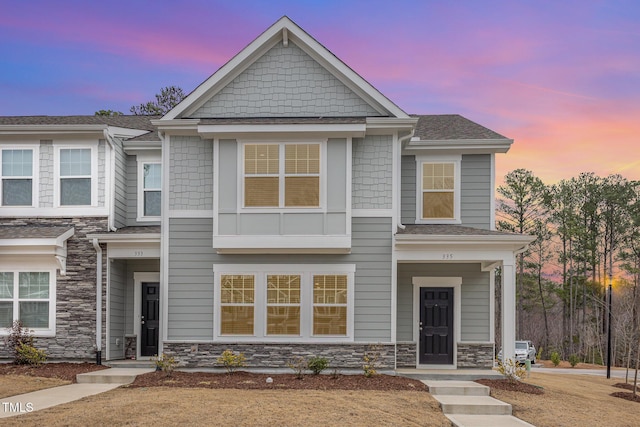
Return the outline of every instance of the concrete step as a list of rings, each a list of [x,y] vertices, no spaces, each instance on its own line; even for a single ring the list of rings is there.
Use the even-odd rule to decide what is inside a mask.
[[[512,409],[511,405],[488,396],[461,396],[455,395],[451,396],[443,395],[434,395],[433,397],[439,402],[442,410],[445,415],[454,414],[481,415],[512,415]]]
[[[424,380],[445,381],[449,380],[458,381],[471,381],[479,379],[501,379],[505,377],[498,372],[491,369],[416,369],[404,368],[396,370],[397,375],[400,375],[420,380]]]
[[[535,426],[522,420],[510,415],[469,415],[460,414],[456,415],[446,415],[455,427],[535,427]]]
[[[115,360],[111,361],[108,361],[104,363],[107,366],[114,368],[155,368],[155,362],[148,360]]]
[[[76,376],[77,383],[82,384],[129,384],[133,382],[138,374],[139,375],[153,371],[156,369],[144,368],[111,368],[109,369],[80,374]]]
[[[486,386],[470,381],[448,381],[426,380],[421,381],[427,385],[429,392],[433,395],[444,395],[467,396],[489,396],[490,389]]]
[[[457,415],[446,415],[455,427],[536,427],[531,424],[510,415],[467,415],[459,414]]]

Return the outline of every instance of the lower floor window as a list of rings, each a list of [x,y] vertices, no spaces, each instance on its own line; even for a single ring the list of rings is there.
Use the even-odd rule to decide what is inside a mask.
[[[0,272],[0,328],[10,328],[14,320],[20,320],[25,328],[37,330],[47,330],[52,328],[52,316],[51,305],[53,290],[52,278],[53,274],[49,272]]]
[[[216,275],[216,335],[221,337],[228,336],[262,339],[284,339],[296,337],[300,339],[343,338],[352,338],[353,298],[353,281],[355,268],[351,265],[316,266],[305,265],[297,271],[281,271],[276,265],[262,266],[215,266],[219,271]]]

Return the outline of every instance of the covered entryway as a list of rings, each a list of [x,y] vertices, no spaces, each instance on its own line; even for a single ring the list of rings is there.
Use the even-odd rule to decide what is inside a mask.
[[[508,347],[515,346],[515,255],[529,244],[533,238],[528,236],[450,225],[408,225],[394,236],[394,250],[397,263],[397,312],[396,335],[401,354],[399,367],[446,369],[467,368],[492,368],[495,356],[495,269],[500,266],[503,272],[502,301],[502,339],[507,355],[516,352]]]

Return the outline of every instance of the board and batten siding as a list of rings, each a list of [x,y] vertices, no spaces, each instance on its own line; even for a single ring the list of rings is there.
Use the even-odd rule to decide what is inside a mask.
[[[490,335],[490,276],[490,272],[482,272],[480,264],[475,263],[463,264],[433,264],[427,263],[421,264],[413,263],[409,264],[401,263],[398,267],[398,289],[397,310],[398,314],[397,331],[397,341],[413,341],[413,292],[412,277],[462,277],[461,298],[461,307],[455,307],[454,310],[461,310],[461,342],[488,342]]]
[[[168,339],[185,341],[192,340],[211,340],[213,336],[214,264],[337,264],[342,263],[355,264],[354,336],[356,341],[369,342],[390,342],[391,309],[390,304],[391,280],[391,248],[392,242],[390,218],[354,218],[352,225],[352,250],[350,254],[268,255],[253,254],[249,255],[218,255],[212,247],[212,220],[207,218],[171,218],[169,222],[169,238]]]
[[[238,213],[238,208],[242,206],[242,194],[238,194],[239,180],[243,180],[242,171],[238,171],[238,159],[241,154],[241,145],[235,140],[221,140],[219,144],[217,167],[219,168],[218,201],[218,234],[223,235],[346,235],[346,166],[346,138],[328,139],[325,159],[327,172],[325,177],[326,187],[332,191],[326,191],[326,212],[303,212],[289,213],[285,211],[254,213],[247,210]]]
[[[461,165],[461,217],[462,225],[484,229],[491,229],[491,200],[493,196],[493,192],[491,176],[492,172],[491,167],[491,154],[479,154],[477,155],[463,155]]]
[[[126,260],[113,260],[109,266],[109,289],[108,293],[109,303],[109,349],[108,360],[124,358],[125,345],[126,299]],[[115,344],[118,340],[119,345]]]

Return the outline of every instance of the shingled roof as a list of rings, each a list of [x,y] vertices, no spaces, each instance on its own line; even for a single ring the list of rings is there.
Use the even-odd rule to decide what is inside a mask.
[[[410,115],[418,118],[414,136],[426,141],[447,140],[484,139],[508,139],[504,136],[499,134],[464,117],[456,114],[451,114],[447,115]]]

